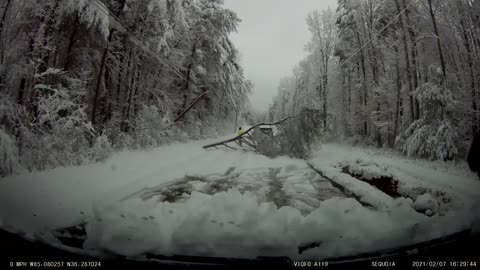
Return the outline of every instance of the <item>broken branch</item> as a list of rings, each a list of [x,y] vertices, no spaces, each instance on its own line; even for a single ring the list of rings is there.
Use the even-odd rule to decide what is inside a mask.
[[[208,94],[208,90],[204,92],[199,96],[190,104],[188,108],[187,108],[173,121],[174,123],[181,119],[196,103],[201,100],[204,96]]]

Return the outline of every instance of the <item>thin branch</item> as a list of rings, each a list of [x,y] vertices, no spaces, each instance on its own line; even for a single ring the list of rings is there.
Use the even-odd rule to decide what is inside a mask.
[[[229,148],[235,150],[239,150],[236,148],[232,147],[228,145],[223,145]]]
[[[246,140],[244,139],[246,138],[241,138],[240,141],[244,143],[248,146],[256,150],[256,146],[248,141]]]
[[[415,45],[420,41],[424,39],[428,39],[430,38],[435,39],[439,39],[439,37],[435,35],[436,36],[424,36],[417,38],[414,42]]]

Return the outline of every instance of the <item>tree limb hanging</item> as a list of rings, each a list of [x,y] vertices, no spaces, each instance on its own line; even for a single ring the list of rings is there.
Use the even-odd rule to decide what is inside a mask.
[[[189,110],[193,108],[193,106],[205,96],[208,94],[208,90],[207,90],[201,94],[181,113],[177,116],[177,118],[164,128],[166,129],[170,128],[184,116]],[[137,132],[149,129],[150,128],[144,128],[136,130]]]
[[[206,95],[208,94],[208,90],[206,90],[199,96],[183,111],[173,122],[174,123],[181,119],[192,107]]]
[[[260,123],[253,126],[248,129],[243,133],[242,134],[230,139],[212,144],[207,145],[202,147],[205,149],[222,145],[242,139],[243,143],[246,140],[243,140],[243,136],[244,136],[248,135],[250,131],[260,126],[269,126],[278,125],[282,123],[291,119],[296,118],[302,114],[302,113],[299,114],[294,116],[288,117],[279,121],[272,123]]]

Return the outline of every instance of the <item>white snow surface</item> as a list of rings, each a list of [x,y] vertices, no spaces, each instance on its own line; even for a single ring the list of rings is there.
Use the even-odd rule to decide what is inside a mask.
[[[479,214],[474,210],[480,197],[480,183],[464,164],[435,163],[408,159],[393,153],[372,149],[330,144],[324,145],[308,163],[338,184],[352,191],[372,207],[366,207],[354,198],[341,192],[307,166],[306,161],[284,157],[272,159],[252,153],[229,150],[204,150],[202,146],[225,138],[164,146],[147,151],[127,151],[116,154],[104,162],[78,167],[68,167],[0,179],[0,227],[34,236],[39,233],[87,221],[87,239],[83,248],[99,251],[106,251],[134,257],[148,252],[165,255],[191,255],[254,258],[258,256],[288,256],[295,259],[310,258],[321,259],[401,246],[445,235],[479,223]],[[341,172],[345,163],[369,178],[385,174],[399,180],[399,191],[410,198],[393,198],[366,183]],[[313,242],[320,242],[321,246],[298,254],[298,247]],[[420,213],[429,209],[431,216]]]
[[[438,207],[438,202],[434,199],[430,193],[424,193],[426,194],[419,195],[416,199],[413,206],[415,210],[424,212],[429,210],[433,212],[436,212]]]

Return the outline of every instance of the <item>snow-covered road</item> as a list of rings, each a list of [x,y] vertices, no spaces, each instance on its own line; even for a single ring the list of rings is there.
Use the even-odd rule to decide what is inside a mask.
[[[464,164],[448,164],[406,159],[402,156],[377,150],[329,144],[323,146],[309,162],[314,170],[303,160],[281,157],[272,159],[259,155],[231,150],[203,150],[202,146],[217,140],[204,140],[194,142],[165,146],[147,151],[121,152],[103,162],[79,167],[70,167],[0,179],[0,225],[10,230],[25,232],[29,235],[69,226],[87,220],[87,239],[84,245],[86,249],[103,250],[133,256],[148,252],[167,255],[196,255],[233,257],[288,256],[295,258],[321,258],[344,255],[413,243],[453,232],[469,226],[479,217],[476,208],[480,197],[480,183]],[[398,191],[401,197],[391,197],[367,182],[381,176],[387,176],[398,181]],[[298,254],[298,247],[313,242],[321,243],[320,247]],[[362,182],[354,176],[362,176]],[[350,176],[344,169],[350,169]]]

